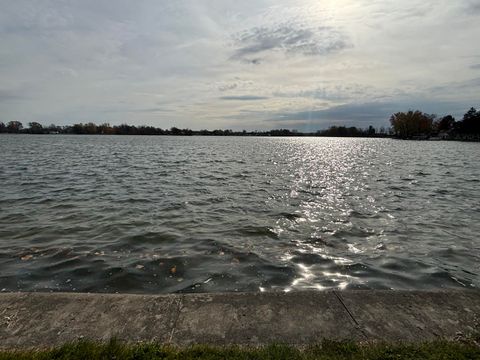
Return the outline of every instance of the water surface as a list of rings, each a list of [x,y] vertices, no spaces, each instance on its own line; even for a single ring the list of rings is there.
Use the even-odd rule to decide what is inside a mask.
[[[480,144],[456,142],[413,142],[380,139],[189,137],[45,136],[1,135],[0,143],[0,291],[78,291],[148,293],[297,290],[310,289],[416,289],[471,288],[480,286]]]

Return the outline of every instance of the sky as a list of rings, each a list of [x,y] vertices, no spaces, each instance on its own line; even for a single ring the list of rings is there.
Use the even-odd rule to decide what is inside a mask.
[[[386,127],[391,113],[417,108],[428,113],[451,114],[459,118],[471,107],[480,107],[480,0],[231,0],[0,0],[0,122],[13,120],[63,125],[79,122],[144,125],[168,128],[173,126],[197,129],[239,129],[256,130],[282,128],[312,131],[333,126]]]

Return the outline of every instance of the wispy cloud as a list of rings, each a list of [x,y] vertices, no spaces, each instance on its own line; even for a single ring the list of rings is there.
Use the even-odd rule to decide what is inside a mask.
[[[221,100],[225,100],[242,101],[248,101],[265,100],[269,98],[264,96],[246,95],[239,95],[237,96],[224,96],[220,97]]]
[[[0,104],[1,102],[5,102],[18,101],[27,99],[29,98],[24,95],[21,95],[20,93],[16,91],[6,90],[1,90],[0,88]]]
[[[332,84],[319,86],[311,89],[305,88],[306,89],[286,90],[274,92],[274,96],[285,98],[309,98],[321,100],[343,101],[351,99],[368,98],[378,98],[385,97],[385,93],[378,89],[376,89],[372,86],[355,83],[350,84],[346,83],[347,84]]]
[[[289,112],[277,113],[268,121],[277,122],[290,121],[294,120],[301,121],[314,121],[320,124],[331,124],[335,122],[372,122],[376,123],[380,120],[383,121],[389,117],[394,112],[402,110],[397,104],[389,103],[363,103],[361,104],[348,104],[336,106],[326,109],[307,111]]]
[[[477,14],[480,13],[480,1],[476,0],[467,0],[465,10],[466,8],[467,13],[473,14]]]
[[[306,27],[299,24],[289,23],[268,27],[255,27],[235,35],[235,43],[236,49],[232,57],[234,59],[256,63],[261,63],[261,58],[266,52],[273,51],[289,54],[297,54],[309,56],[324,55],[345,49],[351,45],[348,37],[337,29],[329,26],[317,27]]]

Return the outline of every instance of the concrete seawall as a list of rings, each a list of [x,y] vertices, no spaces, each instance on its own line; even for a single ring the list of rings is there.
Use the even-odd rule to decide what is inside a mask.
[[[439,338],[453,338],[480,332],[480,291],[409,292],[391,291],[329,291],[325,292],[225,294],[151,295],[122,295],[59,293],[10,293],[0,294],[0,348],[23,348],[52,346],[80,339],[107,340],[113,337],[130,342],[153,341],[183,345],[202,343],[221,345],[235,344],[246,345],[260,345],[275,342],[303,345],[319,342],[323,339],[365,341],[421,341]]]

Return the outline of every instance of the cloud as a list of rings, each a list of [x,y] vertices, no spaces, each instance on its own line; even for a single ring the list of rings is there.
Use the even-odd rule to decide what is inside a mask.
[[[404,2],[394,0],[356,1],[246,0],[241,2],[230,0],[142,0],[141,7],[128,0],[84,0],[80,1],[62,0],[0,0],[0,112],[5,119],[12,118],[25,122],[40,120],[62,124],[93,119],[115,123],[134,121],[163,127],[178,126],[194,128],[247,126],[252,129],[289,124],[312,123],[321,126],[339,122],[362,126],[373,121],[386,125],[390,113],[414,107],[431,112],[460,114],[470,107],[477,105],[480,85],[476,71],[480,69],[478,49],[474,45],[480,36],[480,28],[475,16],[480,10],[480,0],[411,0]]]
[[[361,104],[348,104],[336,106],[327,109],[307,111],[277,113],[268,121],[279,122],[296,120],[303,121],[311,121],[318,122],[319,124],[339,121],[340,122],[373,122],[384,121],[388,119],[389,115],[400,110],[398,106],[392,103],[365,103]]]
[[[223,92],[236,89],[238,86],[238,84],[236,83],[231,83],[227,84],[222,84],[218,86],[218,90],[222,92]]]
[[[262,96],[246,95],[240,95],[236,96],[224,96],[220,97],[221,100],[225,100],[242,101],[248,101],[265,100],[269,98],[267,97]]]
[[[476,78],[470,79],[463,82],[460,82],[456,84],[452,84],[455,86],[455,85],[459,88],[463,89],[467,88],[471,88],[475,89],[476,88],[478,89],[480,86],[480,77],[478,77]]]
[[[468,14],[476,14],[480,13],[480,1],[476,0],[471,0],[467,1],[465,9]]]
[[[329,26],[315,27],[309,27],[294,23],[287,23],[269,27],[255,27],[234,35],[236,50],[231,58],[255,64],[259,64],[263,55],[267,52],[281,52],[287,54],[299,54],[308,56],[325,55],[343,50],[351,46],[348,37],[337,29]]]
[[[27,99],[27,97],[18,93],[19,92],[7,90],[1,90],[0,88],[0,103],[5,102],[17,101]]]
[[[111,108],[103,109],[102,112],[105,113],[168,113],[173,111],[174,110],[163,108],[157,107],[153,107],[151,108],[121,108],[123,109],[117,108]]]
[[[171,110],[162,108],[145,108],[143,109],[136,109],[128,110],[128,112],[146,113],[166,112],[171,112]]]
[[[255,87],[254,81],[250,80],[246,80],[239,77],[233,77],[233,78],[215,82],[212,84],[211,91],[218,91],[222,93],[230,93],[234,91],[237,93],[247,93],[256,92],[257,89]]]
[[[285,98],[308,98],[326,100],[339,101],[352,99],[368,98],[372,99],[375,98],[381,98],[386,96],[384,90],[383,92],[371,86],[353,83],[351,84],[330,84],[317,87],[310,89],[306,88],[292,91],[293,90],[285,90],[274,92],[274,96]]]
[[[437,85],[431,87],[427,87],[426,90],[431,93],[436,93],[440,94],[448,92],[452,92],[452,90],[463,91],[463,95],[465,96],[465,91],[467,90],[477,92],[480,90],[480,77],[476,77],[478,78],[474,78],[462,81],[454,81]]]

